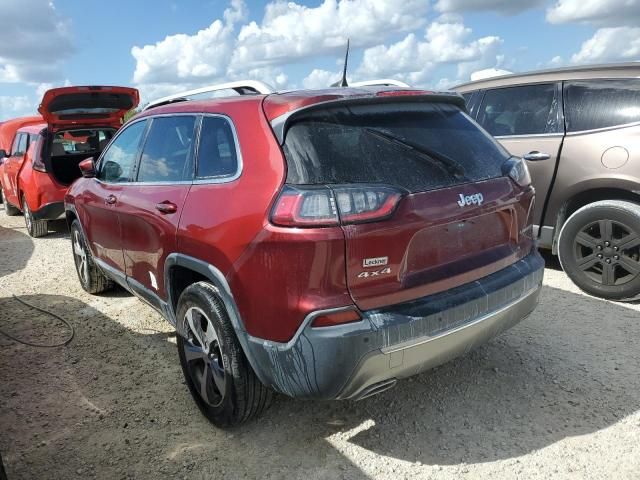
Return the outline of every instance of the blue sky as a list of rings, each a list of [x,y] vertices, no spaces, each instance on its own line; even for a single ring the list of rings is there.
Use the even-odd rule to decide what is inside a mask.
[[[640,0],[298,0],[287,2],[276,0],[157,0],[150,2],[115,0],[100,2],[73,0],[1,0],[0,7],[4,28],[0,51],[0,120],[34,112],[42,93],[53,86],[91,84],[133,85],[140,88],[144,102],[173,92],[236,79],[254,78],[263,80],[279,88],[325,87],[338,78],[346,39],[351,37],[350,79],[396,78],[420,87],[445,88],[473,77],[504,71],[521,71],[564,65],[640,60]]]

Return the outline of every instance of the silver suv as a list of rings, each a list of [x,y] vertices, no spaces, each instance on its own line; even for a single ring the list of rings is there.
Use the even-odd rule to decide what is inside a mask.
[[[536,236],[541,248],[550,249],[559,256],[563,269],[579,287],[590,294],[613,300],[626,300],[640,297],[640,63],[621,64],[558,69],[497,77],[460,85],[454,88],[464,96],[471,115],[512,153],[527,160],[536,193],[536,206],[533,212]]]

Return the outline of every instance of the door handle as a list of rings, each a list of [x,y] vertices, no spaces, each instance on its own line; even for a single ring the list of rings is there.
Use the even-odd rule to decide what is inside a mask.
[[[112,195],[109,195],[105,200],[105,204],[110,205],[111,205],[115,204],[117,200],[116,196]]]
[[[177,205],[169,201],[165,201],[160,203],[156,204],[156,209],[162,213],[164,214],[175,213],[177,210]]]
[[[538,161],[547,160],[551,157],[550,156],[549,154],[537,151],[531,151],[523,156],[524,159],[530,161]]]

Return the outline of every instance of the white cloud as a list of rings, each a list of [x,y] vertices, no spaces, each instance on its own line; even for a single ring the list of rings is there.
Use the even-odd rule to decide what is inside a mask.
[[[470,80],[473,81],[481,80],[510,74],[514,72],[507,70],[494,68],[486,69],[475,71],[470,74]]]
[[[549,65],[553,67],[559,67],[563,65],[564,63],[564,59],[562,58],[563,57],[558,55],[556,56],[555,56],[550,60]]]
[[[2,19],[2,41],[0,41],[0,82],[38,82],[61,77],[63,64],[74,51],[70,30],[70,22],[62,17],[56,12],[53,2],[48,0],[1,0],[0,5],[0,19]]]
[[[336,82],[340,77],[340,73],[336,72],[332,72],[325,70],[318,69],[314,69],[308,76],[303,79],[302,84],[304,88],[309,89],[325,88]]]
[[[348,37],[352,38],[353,48],[372,46],[395,34],[413,30],[424,25],[430,0],[407,0],[400,3],[393,0],[323,0],[319,6],[311,8],[297,3],[275,0],[266,5],[263,20],[241,25],[247,15],[244,0],[233,0],[221,19],[214,20],[210,26],[192,35],[186,34],[170,35],[153,44],[132,47],[131,52],[136,62],[133,80],[141,90],[143,102],[164,95],[209,84],[243,78],[259,79],[283,89],[289,80],[280,67],[295,61],[343,51]]]
[[[584,63],[619,61],[633,61],[640,60],[640,27],[623,27],[604,28],[598,29],[592,37],[583,43],[580,50],[571,57],[571,62],[579,64]]]
[[[396,33],[414,30],[424,24],[424,18],[428,8],[429,0],[405,0],[401,2],[390,0],[325,0],[318,7],[312,8],[292,2],[276,1],[266,6],[264,18],[260,24],[252,22],[242,27],[238,36],[238,43],[231,66],[232,70],[240,70],[252,65],[280,65],[294,60],[342,50],[350,36],[353,47],[373,46],[383,38]]]
[[[640,0],[557,0],[556,4],[547,10],[546,18],[550,23],[557,24],[572,22],[590,22],[601,25],[620,26],[624,24],[629,25],[637,25],[640,21]]]
[[[513,15],[542,4],[545,0],[438,0],[434,8],[441,12],[487,11],[494,11],[506,15]]]
[[[464,25],[460,17],[452,15],[443,15],[427,27],[423,39],[418,38],[415,34],[411,33],[401,40],[388,46],[380,45],[365,50],[362,63],[356,72],[359,78],[372,78],[389,77],[398,78],[416,86],[425,85],[431,72],[436,66],[444,64],[457,64],[459,80],[469,76],[471,71],[495,65],[499,62],[498,51],[503,41],[499,37],[489,36],[474,40],[468,40],[473,31]]]
[[[134,46],[131,52],[136,61],[136,67],[134,73],[134,82],[142,84],[169,83],[204,81],[224,77],[233,50],[234,42],[234,21],[242,17],[244,6],[243,2],[239,1],[233,3],[232,8],[225,11],[225,21],[217,19],[208,27],[198,32],[194,35],[181,34],[171,35],[152,45],[146,45],[142,47]]]
[[[410,33],[400,40],[389,45],[381,44],[364,50],[362,61],[358,67],[351,69],[350,82],[380,78],[396,78],[414,86],[442,89],[469,79],[471,72],[493,66],[499,66],[504,58],[497,53],[503,41],[499,37],[491,36],[471,40],[472,30],[462,23],[462,18],[456,15],[443,15],[426,27],[423,38],[419,38],[416,34]],[[315,69],[303,80],[303,87],[308,88],[327,87],[340,78],[340,72]],[[431,76],[437,67],[443,65],[456,65],[457,76],[455,80],[445,78],[438,81]]]
[[[25,94],[24,96],[0,96],[0,121],[8,120],[8,119],[36,113],[33,103]]]

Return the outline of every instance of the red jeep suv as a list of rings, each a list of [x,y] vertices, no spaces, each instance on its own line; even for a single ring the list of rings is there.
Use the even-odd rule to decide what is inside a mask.
[[[126,87],[84,86],[74,86],[53,89],[46,91],[38,109],[43,118],[37,123],[25,118],[15,135],[10,152],[0,151],[2,162],[0,169],[0,185],[5,202],[5,212],[9,215],[18,215],[22,210],[28,232],[32,237],[41,237],[48,233],[48,221],[64,217],[64,196],[69,185],[81,175],[78,163],[91,155],[99,155],[104,147],[122,124],[124,114],[138,105],[138,90]]]
[[[148,109],[123,126],[98,159],[81,162],[84,178],[71,185],[65,203],[77,273],[84,289],[95,294],[117,282],[162,313],[177,328],[179,356],[189,390],[203,413],[218,427],[240,423],[264,410],[274,391],[294,397],[326,399],[362,399],[392,387],[398,380],[438,365],[479,345],[528,316],[537,304],[544,266],[532,238],[533,191],[525,164],[505,151],[465,113],[464,100],[458,94],[387,88],[340,88],[181,101]]]

